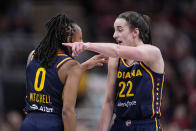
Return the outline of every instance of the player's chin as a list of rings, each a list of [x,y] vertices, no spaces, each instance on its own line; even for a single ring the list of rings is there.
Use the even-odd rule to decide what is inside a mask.
[[[122,42],[117,43],[120,45],[126,45]]]
[[[126,44],[122,41],[119,41],[118,44],[120,45],[124,45]]]

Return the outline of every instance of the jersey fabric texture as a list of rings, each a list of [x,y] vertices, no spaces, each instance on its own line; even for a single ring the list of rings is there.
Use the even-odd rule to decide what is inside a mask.
[[[63,122],[61,117],[55,114],[49,113],[32,112],[30,114],[29,112],[25,118],[24,122],[22,124],[20,131],[64,131],[64,129]]]
[[[116,115],[116,119],[118,119],[118,123],[120,121],[122,121],[126,122],[128,120],[135,121],[142,120],[146,120],[150,119],[150,121],[156,124],[158,124],[154,126],[160,127],[158,118],[159,119],[161,115],[160,108],[161,107],[162,93],[164,78],[164,74],[155,73],[142,62],[135,62],[131,65],[127,65],[124,59],[120,58],[120,63],[118,69],[116,82],[115,86],[116,90],[116,97],[115,101],[114,112]],[[156,117],[156,122],[155,120]]]
[[[51,131],[55,130],[56,131],[64,131],[62,119],[63,96],[63,91],[64,85],[60,80],[58,75],[58,71],[62,65],[70,60],[72,60],[73,59],[65,54],[57,54],[55,63],[50,67],[46,68],[44,66],[40,65],[38,61],[32,57],[32,59],[28,65],[27,64],[26,73],[26,82],[27,86],[26,91],[26,100],[25,98],[26,105],[25,109],[24,109],[27,114],[21,128],[21,131],[27,131],[33,130],[40,131],[44,130]]]
[[[119,119],[115,119],[114,123],[111,128],[110,131],[163,131],[163,130],[160,125],[160,121],[158,119],[154,118],[155,119],[151,119],[137,120],[127,120],[127,121]]]
[[[62,112],[62,94],[64,85],[63,85],[58,76],[58,70],[63,64],[71,59],[70,57],[64,54],[57,54],[55,64],[49,68],[45,68],[41,65],[39,63],[36,59],[33,59],[28,65],[26,71],[27,88],[26,91],[26,104],[25,111],[28,112],[34,111],[51,113],[55,113],[61,116]]]

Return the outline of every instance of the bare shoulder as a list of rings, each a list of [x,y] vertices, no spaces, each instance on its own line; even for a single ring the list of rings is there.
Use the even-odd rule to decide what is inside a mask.
[[[158,47],[153,45],[146,44],[141,46],[145,46],[141,48],[144,48],[148,50],[149,50],[149,57],[151,57],[149,60],[151,61],[144,61],[144,65],[145,64],[153,71],[157,73],[163,73],[164,71],[164,62],[161,51]]]
[[[148,63],[153,63],[157,61],[157,59],[162,59],[162,57],[161,50],[156,46],[148,44],[142,44],[144,45],[140,45],[135,48],[139,48],[137,49],[143,52],[143,56],[145,59],[144,60]]]
[[[65,83],[68,75],[72,73],[74,73],[74,71],[82,70],[81,69],[81,67],[79,63],[75,60],[69,60],[69,61],[63,64],[60,68],[58,72],[58,75],[62,83]]]
[[[64,72],[69,72],[74,69],[81,69],[81,67],[79,63],[75,60],[71,59],[73,60],[70,60],[61,66],[63,67],[59,68]]]
[[[161,53],[160,49],[156,46],[149,44],[144,44],[137,47],[142,48],[150,50],[153,52],[157,53]]]
[[[149,53],[152,53],[148,55],[152,55],[154,57],[153,61],[157,62],[155,61],[160,60],[161,63],[163,60],[163,59],[161,51],[157,46],[146,44],[146,47],[149,48],[150,48],[151,52]]]

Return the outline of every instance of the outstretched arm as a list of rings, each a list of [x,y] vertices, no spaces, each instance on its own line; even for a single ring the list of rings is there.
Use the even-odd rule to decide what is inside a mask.
[[[160,51],[157,47],[150,45],[148,45],[146,44],[135,47],[119,45],[112,43],[89,43],[77,42],[75,43],[63,43],[63,45],[72,47],[72,51],[73,51],[72,55],[75,56],[76,56],[80,53],[85,50],[88,50],[103,54],[103,55],[111,57],[119,57],[131,59],[139,61],[151,61],[156,59],[156,57],[160,55]]]
[[[85,50],[88,50],[100,53],[106,56],[113,57],[117,57],[117,58],[121,57],[127,59],[131,59],[137,61],[142,61],[146,64],[153,70],[158,73],[163,73],[164,69],[164,64],[162,56],[160,51],[159,48],[156,47],[152,45],[145,44],[137,46],[136,47],[119,45],[112,43],[88,43],[79,42],[75,43],[64,43],[62,44],[68,46],[72,47],[72,51],[73,51],[72,55],[75,56],[76,56],[80,53]]]

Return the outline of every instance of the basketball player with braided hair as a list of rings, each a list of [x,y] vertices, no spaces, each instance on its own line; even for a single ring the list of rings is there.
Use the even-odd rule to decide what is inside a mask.
[[[29,56],[27,61],[26,74],[26,81],[27,85],[26,90],[26,104],[25,111],[27,115],[21,127],[21,131],[64,131],[62,130],[71,131],[76,131],[76,114],[74,110],[77,96],[77,89],[83,72],[96,66],[102,66],[103,63],[107,62],[103,56],[99,55],[95,56],[84,63],[80,64],[75,60],[71,56],[71,51],[70,47],[62,46],[61,42],[78,42],[82,41],[82,33],[80,27],[72,20],[65,14],[59,14],[51,19],[46,25],[47,29],[47,33],[46,35],[34,51],[31,52]]]

